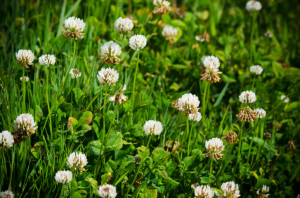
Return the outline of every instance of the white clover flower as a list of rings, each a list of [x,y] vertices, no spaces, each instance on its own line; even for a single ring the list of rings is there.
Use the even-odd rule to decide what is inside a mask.
[[[120,62],[120,59],[116,56],[120,56],[122,51],[121,52],[121,47],[116,43],[112,41],[106,43],[102,46],[101,47],[101,58],[105,63],[116,64]]]
[[[55,176],[55,180],[59,183],[70,183],[68,182],[72,181],[72,172],[68,170],[64,170],[62,171],[58,171]]]
[[[170,2],[169,2],[165,0],[154,0],[153,3],[156,6],[154,10],[153,11],[154,14],[156,14],[160,15],[169,13],[171,10],[172,9],[168,6],[170,6]]]
[[[80,70],[76,69],[71,69],[69,73],[70,73],[72,78],[77,78],[81,77],[81,74]]]
[[[261,10],[262,6],[260,2],[256,1],[248,1],[246,5],[246,10],[250,12],[252,12]]]
[[[83,171],[83,169],[87,164],[88,162],[86,157],[85,154],[84,154],[80,152],[78,153],[75,152],[71,153],[67,159],[67,165],[75,170]]]
[[[269,196],[269,194],[267,194],[269,191],[269,187],[265,185],[263,185],[261,193],[259,193],[259,189],[257,192],[258,198],[265,198]]]
[[[147,42],[147,38],[145,36],[141,35],[135,35],[131,37],[129,41],[129,46],[134,50],[138,50],[142,49],[146,46]]]
[[[14,195],[12,191],[9,190],[5,190],[7,191],[0,192],[0,197],[3,198],[14,198]]]
[[[264,34],[266,37],[270,37],[269,38],[273,37],[272,31],[271,33],[269,30]]]
[[[241,196],[240,193],[239,189],[238,184],[236,184],[232,181],[224,183],[221,186],[221,190],[222,190],[224,194],[220,197],[225,197],[236,198]]]
[[[32,134],[36,132],[35,131],[38,127],[35,126],[36,124],[32,115],[28,113],[29,114],[22,114],[18,116],[14,122],[14,130],[17,131],[21,131]]]
[[[209,153],[205,155],[208,156],[206,157],[211,156],[215,158],[218,159],[222,157],[222,154],[221,153],[224,149],[223,141],[221,139],[217,138],[213,138],[205,142],[205,146]]]
[[[203,62],[203,63],[205,67],[209,67],[217,69],[220,67],[220,62],[218,58],[214,56],[205,56],[205,58]]]
[[[113,186],[109,184],[105,184],[107,185],[103,185],[99,187],[98,193],[100,197],[105,198],[115,198],[117,196],[116,187]]]
[[[115,84],[118,80],[119,79],[119,75],[117,71],[113,69],[109,68],[102,68],[98,73],[97,77],[99,82],[102,84],[105,84],[106,83],[110,85],[110,86]]]
[[[199,122],[200,121],[202,117],[200,112],[196,112],[198,113],[190,114],[189,115],[189,120]]]
[[[29,81],[29,77],[25,76],[24,75],[24,79],[27,83]],[[23,81],[23,77],[20,77],[20,80]]]
[[[161,6],[169,6],[170,4],[171,3],[165,0],[153,0],[153,4],[156,6],[160,7]]]
[[[266,115],[266,111],[264,109],[260,108],[256,108],[255,110],[254,108],[254,111],[256,114],[258,118],[264,118]]]
[[[201,198],[212,198],[214,195],[214,191],[208,186],[200,185],[202,186],[197,186],[194,190],[195,196],[198,198],[198,197]]]
[[[147,120],[144,126],[144,130],[147,136],[148,135],[161,135],[159,134],[163,131],[163,127],[161,123],[161,122],[153,120],[149,120],[148,122]]]
[[[45,65],[47,66],[51,65],[55,65],[56,59],[57,58],[53,55],[49,55],[48,54],[44,55],[43,54],[40,58],[39,56],[39,62],[41,65]]]
[[[199,98],[197,96],[190,93],[188,94],[184,94],[180,99],[179,97],[178,104],[178,110],[187,114],[196,113],[200,104]]]
[[[12,134],[8,131],[2,131],[0,134],[0,149],[1,147],[5,148],[9,148],[12,147],[14,142],[14,138]]]
[[[240,102],[245,103],[254,103],[256,100],[256,96],[254,92],[250,91],[244,91],[240,94],[239,98]]]
[[[205,58],[208,56],[203,56],[202,58],[201,56],[201,61],[204,66],[204,64]]]
[[[131,19],[128,18],[124,18],[124,19],[121,17],[119,18],[115,21],[114,26],[118,33],[126,33],[130,31],[131,31],[134,26],[134,25]]]
[[[253,66],[250,67],[250,72],[254,74],[259,75],[262,73],[263,69],[261,66],[257,65]]]
[[[162,33],[162,34],[165,38],[167,40],[173,40],[173,39],[177,34],[178,30],[175,28],[171,26],[167,25],[165,26],[164,27]]]
[[[70,32],[74,33],[79,32],[83,32],[85,28],[85,24],[82,19],[78,18],[77,18],[73,16],[74,17],[70,17],[64,21],[65,28]]]
[[[282,101],[285,97],[286,99],[285,98],[284,103],[288,103],[289,101],[289,97],[284,96],[286,95],[281,95],[281,99]]]
[[[16,53],[17,63],[23,65],[27,68],[28,68],[28,65],[32,65],[33,63],[34,57],[34,53],[30,50],[24,50],[22,49],[20,50]]]

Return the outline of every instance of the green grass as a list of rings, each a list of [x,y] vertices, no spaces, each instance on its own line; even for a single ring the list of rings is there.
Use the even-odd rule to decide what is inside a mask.
[[[64,197],[75,197],[74,192],[78,192],[80,197],[96,197],[97,186],[107,183],[116,186],[118,197],[150,197],[181,198],[195,196],[191,184],[209,185],[218,190],[223,182],[232,181],[239,184],[241,197],[256,197],[256,191],[266,185],[270,187],[270,197],[296,197],[300,180],[299,135],[300,91],[299,48],[299,17],[297,13],[298,1],[261,1],[262,9],[255,18],[245,9],[246,1],[218,0],[177,1],[178,12],[171,12],[161,17],[152,13],[154,6],[151,0],[55,1],[14,0],[1,2],[0,41],[0,130],[13,132],[15,118],[22,113],[32,113],[38,127],[36,133],[10,148],[0,148],[0,192],[9,189],[18,197],[59,197],[62,191]],[[112,67],[101,60],[100,46],[111,40],[122,46],[121,62],[113,68],[119,70],[120,77],[115,86],[101,85],[97,79],[97,73],[103,67]],[[268,116],[250,123],[243,123],[236,118],[242,106],[238,99],[241,91],[252,90],[257,94],[257,100],[250,108],[264,108]],[[73,181],[68,185],[58,184],[54,178],[56,171],[69,169],[66,163],[68,155],[76,151],[85,153],[89,161],[83,173],[73,173]],[[201,122],[191,122],[170,103],[186,93],[193,93],[199,97],[202,117]],[[224,143],[223,159],[211,162],[211,158],[203,156],[206,152],[205,141],[215,137],[221,138],[230,129],[238,134],[239,143],[234,144]],[[214,55],[220,59],[221,82],[208,84],[200,79],[203,68],[200,58],[205,55]],[[79,17],[86,23],[84,39],[75,41],[62,35],[64,20],[71,16]],[[30,79],[24,87],[20,79],[23,75],[23,68],[18,64],[14,54],[20,49],[30,49],[35,55],[34,64],[24,71]],[[117,18],[131,16],[135,24],[133,31],[123,35],[117,33],[113,25]],[[147,120],[157,120],[163,124],[163,132],[158,136],[152,137],[148,148],[149,137],[144,133],[143,126]],[[146,47],[138,53],[129,47],[129,38],[134,34],[142,34],[148,38]],[[129,99],[120,105],[110,102],[103,108],[106,100],[125,84],[128,88],[124,93]],[[165,23],[178,29],[175,43],[171,44],[162,37],[161,32]],[[55,54],[56,64],[47,68],[38,63],[38,58],[44,54]],[[251,65],[261,65],[264,69],[262,74],[254,78],[249,69]],[[201,43],[195,40],[195,36],[203,34],[205,29],[210,35],[210,43]],[[170,140],[182,143],[177,152],[165,148],[165,143]],[[83,75],[77,80],[71,78],[69,71],[72,67],[79,69]],[[133,163],[136,153],[143,157],[140,165]],[[292,139],[297,149],[288,149],[284,146]],[[284,103],[279,99],[282,94],[289,96],[290,103]],[[274,34],[271,39],[263,35],[268,29]],[[273,134],[271,139],[262,138],[265,131]],[[135,92],[133,96],[133,86],[137,67]],[[48,84],[49,109],[47,104],[46,89]],[[276,129],[275,122],[280,122],[280,130]],[[106,181],[111,173],[113,178]]]

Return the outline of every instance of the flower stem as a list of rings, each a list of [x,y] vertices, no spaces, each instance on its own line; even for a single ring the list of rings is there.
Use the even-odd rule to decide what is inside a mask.
[[[254,13],[254,15],[252,17],[252,23],[251,30],[250,45],[250,65],[252,64],[254,60],[253,55],[254,51],[253,53],[255,47],[253,42],[253,38],[254,30],[255,29],[254,26],[255,21],[256,17],[256,13]]]
[[[258,130],[258,129],[257,127],[252,137],[249,150],[247,161],[248,164],[250,157],[250,155],[251,151],[254,138],[254,136],[255,138]],[[253,128],[253,127],[252,126],[252,128]]]
[[[23,113],[26,113],[25,98],[26,100],[26,86],[25,82],[26,84],[25,77],[25,65],[23,68],[23,76],[22,80],[23,86]]]
[[[242,139],[242,133],[245,122],[242,122],[242,125],[240,129],[239,136],[239,143],[238,152],[237,161],[234,171],[236,171],[236,170],[241,158],[241,153],[242,141],[241,137]]]
[[[49,71],[47,67],[46,68],[46,99],[48,110],[49,124],[51,139],[53,138],[52,131],[52,126],[51,115],[51,111],[49,103],[48,87],[49,77],[50,68]]]
[[[134,107],[135,93],[136,79],[137,74],[138,70],[139,55],[139,51],[138,50],[138,55],[136,56],[138,56],[135,72],[133,85],[132,100],[132,105],[131,120],[131,125],[133,122],[133,115]]]
[[[210,171],[208,181],[208,185],[210,185],[210,181],[212,170],[213,158],[211,158]]]
[[[187,152],[187,156],[189,156],[190,155],[190,140],[191,140],[191,134],[192,134],[193,124],[194,124],[194,122],[192,122],[192,126],[191,126],[191,129],[188,135],[188,152]],[[188,123],[189,121],[186,122]],[[187,116],[189,118],[189,117]],[[188,120],[188,119],[187,119]],[[196,140],[195,140],[196,141]]]
[[[102,138],[102,144],[104,144],[104,143],[105,137],[104,139],[105,135],[105,119],[106,115],[105,117],[106,110],[106,106],[107,92],[107,88],[105,84],[105,94],[104,99],[103,114],[103,123]]]

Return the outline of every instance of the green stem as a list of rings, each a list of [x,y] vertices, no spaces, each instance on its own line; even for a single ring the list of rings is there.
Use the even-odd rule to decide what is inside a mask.
[[[106,115],[105,117],[106,110],[106,106],[107,92],[107,87],[105,87],[105,92],[103,108],[103,123],[102,138],[102,144],[104,144],[104,143],[105,137],[104,139],[105,135],[105,119]]]
[[[202,83],[206,84],[203,86],[205,86],[203,95],[202,100],[203,105],[202,112],[201,113],[203,118],[205,115],[206,105],[206,101],[205,97],[206,99],[206,95],[208,84],[209,83],[205,81]]]
[[[125,197],[127,198],[128,196],[128,194],[134,183],[136,179],[140,169],[142,167],[143,163],[145,160],[146,159],[143,159],[138,168],[137,172],[136,172],[133,180],[131,184],[126,193]],[[147,152],[148,149],[153,135],[150,135],[149,138],[146,149]]]
[[[189,138],[188,141],[188,149],[187,156],[191,155],[190,154],[190,148],[189,150],[190,146],[191,134],[192,134],[193,126],[194,122],[192,122],[191,130],[190,130],[188,138]],[[188,116],[187,116],[188,118],[190,117]],[[188,124],[188,121],[187,122]]]
[[[64,185],[65,184],[62,184],[60,196],[58,197],[62,198],[63,197]]]
[[[198,138],[199,132],[196,132],[196,136],[193,146],[192,150],[194,150],[196,142],[197,142]]]
[[[253,38],[254,30],[255,29],[254,26],[256,15],[256,13],[254,13],[254,15],[252,17],[252,25],[251,30],[250,45],[250,65],[252,64],[254,60],[253,57],[253,51],[255,47],[253,42]]]
[[[50,133],[51,139],[53,138],[52,131],[52,126],[51,115],[51,111],[49,103],[48,87],[49,79],[49,75],[50,69],[48,70],[47,66],[46,68],[46,99],[48,110],[49,123]]]
[[[251,151],[254,138],[255,137],[256,137],[257,132],[258,128],[257,127],[252,137],[249,150],[247,161],[248,164],[250,157],[250,155]],[[252,128],[253,130],[253,127]]]
[[[138,52],[138,57],[136,66],[135,71],[133,86],[132,99],[132,105],[131,120],[131,125],[133,122],[133,115],[134,107],[135,93],[136,79],[137,74],[138,70],[139,55],[139,50]]]
[[[64,89],[65,82],[68,77],[69,73],[71,69],[71,66],[74,60],[75,60],[76,48],[76,42],[74,39],[74,46],[73,53],[73,57],[70,63],[65,77],[63,81],[63,83],[61,87],[61,90],[59,96],[61,94],[63,89]]]
[[[210,185],[210,181],[212,170],[213,159],[212,157],[210,167],[210,171],[208,181],[208,185]]]
[[[12,179],[13,179],[12,176],[14,168],[14,162],[15,158],[16,146],[18,145],[14,145],[13,148],[13,152],[12,161],[11,165],[12,163],[11,168],[10,179],[9,184],[9,188],[7,189],[11,190],[13,188],[11,187]]]
[[[241,155],[242,140],[242,133],[245,122],[242,122],[242,125],[240,129],[239,136],[239,144],[238,151],[237,162],[234,170],[235,172],[239,163],[240,163]]]
[[[26,93],[26,86],[25,82],[26,84],[25,77],[25,65],[23,68],[23,76],[22,80],[23,86],[23,113],[26,113],[26,105],[25,107],[26,103],[25,105]]]

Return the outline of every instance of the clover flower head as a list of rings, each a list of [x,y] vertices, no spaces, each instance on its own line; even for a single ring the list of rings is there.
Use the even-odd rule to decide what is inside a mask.
[[[109,68],[102,68],[98,73],[97,77],[99,82],[102,84],[105,84],[106,83],[110,85],[111,86],[115,85],[115,84],[118,80],[119,79],[119,75],[117,71],[113,69]]]
[[[55,180],[59,183],[64,183],[62,184],[69,183],[71,180],[72,182],[72,172],[68,170],[64,170],[62,171],[58,171],[55,175]]]
[[[85,28],[85,24],[82,19],[78,18],[74,17],[70,17],[64,21],[65,29],[67,29],[63,31],[63,34],[68,37],[77,40],[77,38],[83,39],[82,38],[84,37],[84,33],[83,32]]]
[[[239,113],[239,114],[236,115],[236,116],[240,121],[244,121],[249,122],[254,121],[257,116],[256,112],[251,109],[251,108],[247,106],[248,107],[243,107]]]
[[[262,6],[260,2],[258,1],[254,1],[250,0],[252,1],[248,1],[246,5],[246,10],[250,12],[258,11],[261,10]]]
[[[161,122],[154,120],[148,120],[144,125],[144,130],[147,136],[148,135],[160,135],[163,130],[163,126],[162,126]]]
[[[82,72],[81,74],[80,70],[76,69],[71,69],[69,73],[70,73],[72,78],[77,78],[81,77]]]
[[[258,118],[264,118],[266,115],[266,111],[264,109],[260,108],[256,108],[255,110],[254,108],[254,111],[256,114]]]
[[[289,97],[284,96],[286,95],[281,95],[281,100],[285,99],[284,102],[284,103],[288,103],[289,101]]]
[[[0,149],[1,147],[5,148],[9,148],[12,147],[14,142],[14,138],[12,134],[8,131],[2,131],[0,134]]]
[[[129,40],[129,45],[133,50],[137,50],[137,51],[142,49],[146,46],[147,42],[147,38],[145,36],[141,35],[136,35],[132,36]]]
[[[24,67],[29,68],[28,65],[32,65],[33,63],[34,57],[34,53],[30,50],[25,50],[21,49],[16,53],[16,57],[18,61],[16,62],[22,66],[26,66]]]
[[[205,153],[206,157],[212,156],[214,159],[218,159],[222,158],[223,154],[220,153],[224,150],[224,148],[223,141],[221,139],[217,138],[213,138],[205,142],[205,146],[208,151],[208,153]]]
[[[128,18],[124,18],[124,19],[121,17],[119,18],[115,21],[114,26],[118,33],[126,33],[130,31],[131,31],[134,26],[134,25],[131,19]]]
[[[272,38],[273,36],[272,32],[271,32],[268,30],[264,35],[267,37]]]
[[[250,67],[250,72],[254,74],[259,75],[263,72],[263,68],[261,66],[257,65],[253,66]]]
[[[34,134],[36,129],[37,129],[36,124],[32,115],[30,114],[22,114],[18,116],[14,122],[14,139],[16,143],[18,143],[24,140],[25,138],[30,136]]]
[[[269,187],[265,185],[264,184],[260,193],[259,190],[257,192],[258,198],[265,198],[269,196],[269,194],[267,194],[269,191]]]
[[[0,197],[3,198],[14,198],[14,195],[12,191],[9,190],[5,190],[7,191],[0,192]]]
[[[210,187],[211,186],[207,186],[201,185],[202,186],[198,186],[194,189],[194,193],[197,198],[211,198],[213,197],[215,193],[214,192]]]
[[[168,6],[170,6],[170,2],[169,2],[165,0],[153,0],[153,4],[156,6],[154,10],[153,11],[154,14],[156,14],[160,15],[169,13],[171,10],[172,9]]]
[[[121,46],[116,43],[112,41],[106,43],[102,46],[101,47],[101,58],[105,63],[114,64],[118,64],[120,61],[121,60],[117,57],[120,56],[122,51],[121,50]]]
[[[205,56],[205,58],[203,62],[203,63],[205,67],[209,67],[217,69],[220,67],[220,62],[218,58],[214,56]]]
[[[189,119],[190,121],[194,121],[199,122],[200,121],[202,117],[200,112],[196,112],[198,113],[190,114],[189,115]]]
[[[221,190],[223,191],[223,195],[220,197],[228,198],[226,197],[231,198],[236,198],[241,196],[240,193],[239,189],[238,184],[237,184],[232,181],[228,181],[230,182],[226,182],[221,185]]]
[[[98,193],[100,197],[105,198],[115,198],[117,196],[116,187],[113,186],[109,184],[105,184],[107,185],[103,185],[99,187]]]
[[[240,94],[239,99],[241,103],[254,103],[256,100],[256,96],[254,92],[250,91],[244,91]]]
[[[164,27],[162,33],[162,34],[165,38],[166,40],[173,41],[175,36],[177,35],[178,30],[175,28],[171,26],[167,25],[165,26]]]
[[[192,114],[197,112],[200,104],[199,98],[197,96],[190,93],[186,94],[185,94],[180,98],[178,100],[178,104],[177,102],[178,107],[179,108],[177,109],[186,114]]]
[[[25,76],[24,77],[25,82],[28,82],[29,81],[29,77]],[[23,77],[20,77],[20,80],[23,81]]]
[[[86,166],[88,162],[86,157],[85,154],[81,153],[82,152],[76,153],[78,152],[74,152],[72,153],[71,153],[67,159],[67,165],[72,168],[74,168],[74,170],[78,170],[82,172],[83,171],[85,166]]]
[[[57,58],[53,55],[45,54],[47,55],[41,55],[43,56],[39,57],[39,63],[42,65],[48,66],[49,68],[49,65],[55,65],[56,59]]]

